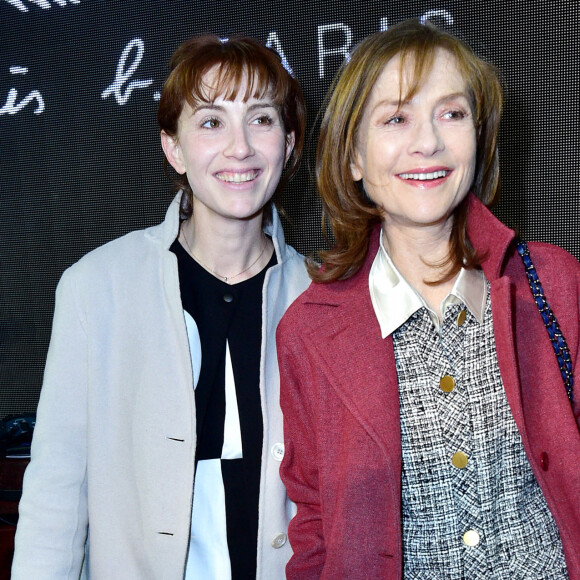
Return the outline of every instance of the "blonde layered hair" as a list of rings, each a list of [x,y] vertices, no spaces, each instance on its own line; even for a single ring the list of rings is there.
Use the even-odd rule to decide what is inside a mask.
[[[355,47],[348,62],[341,67],[328,93],[325,112],[322,120],[316,158],[316,174],[318,190],[323,203],[323,229],[326,234],[328,223],[333,232],[336,245],[330,251],[320,252],[324,268],[310,262],[309,269],[312,278],[318,282],[330,282],[341,279],[348,279],[360,270],[367,255],[371,230],[382,220],[382,211],[367,197],[361,183],[354,180],[351,169],[355,155],[358,130],[373,88],[387,63],[396,56],[400,57],[400,72],[407,66],[411,67],[410,81],[405,94],[399,95],[401,104],[413,98],[430,72],[437,49],[443,49],[453,56],[466,83],[477,135],[476,169],[471,191],[486,205],[492,205],[499,196],[499,163],[497,147],[497,137],[503,102],[503,93],[498,73],[494,66],[477,57],[467,45],[457,38],[428,23],[410,20],[368,37]],[[480,259],[467,239],[467,199],[454,210],[449,255],[444,262],[436,265],[442,274],[434,284],[451,279],[461,267],[472,268],[479,265]]]

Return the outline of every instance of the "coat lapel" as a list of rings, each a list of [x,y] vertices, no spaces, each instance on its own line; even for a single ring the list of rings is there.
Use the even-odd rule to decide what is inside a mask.
[[[516,424],[523,439],[527,438],[526,434],[522,403],[520,379],[517,370],[517,361],[515,349],[515,338],[513,334],[513,315],[511,300],[511,287],[510,280],[506,277],[502,277],[491,283],[491,295],[492,311],[497,359],[507,398]]]
[[[339,306],[330,315],[324,340],[312,344],[326,370],[330,383],[348,409],[380,447],[386,456],[400,455],[400,423],[397,378],[391,337],[382,340],[379,327],[371,305],[367,308],[352,308],[352,303],[350,308]]]
[[[321,300],[312,299],[321,309],[318,326],[313,330],[309,343],[320,359],[322,369],[327,375],[330,383],[344,404],[367,432],[376,442],[388,458],[400,458],[400,422],[397,373],[391,336],[382,340],[379,324],[373,309],[368,286],[368,273],[378,246],[378,231],[371,238],[369,255],[365,265],[358,274],[346,282],[341,291],[335,294],[323,293]]]
[[[487,279],[490,283],[494,336],[499,367],[509,405],[523,441],[527,446],[527,436],[523,411],[521,385],[518,369],[514,332],[515,325],[512,301],[512,286],[510,278],[505,275],[504,268],[509,248],[515,237],[515,233],[498,220],[492,217],[491,213],[474,195],[469,196],[468,232],[470,240],[483,257],[482,268]]]

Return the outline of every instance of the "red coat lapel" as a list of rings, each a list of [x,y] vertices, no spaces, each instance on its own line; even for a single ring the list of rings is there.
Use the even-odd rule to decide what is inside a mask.
[[[327,307],[327,311],[318,316],[318,325],[312,329],[310,345],[320,358],[322,369],[328,376],[329,382],[348,409],[389,458],[396,461],[400,460],[400,422],[397,374],[391,337],[382,338],[379,325],[371,303],[368,282],[368,274],[378,247],[379,227],[371,235],[370,247],[365,264],[360,272],[340,286],[340,292],[326,292],[313,296],[308,302]]]

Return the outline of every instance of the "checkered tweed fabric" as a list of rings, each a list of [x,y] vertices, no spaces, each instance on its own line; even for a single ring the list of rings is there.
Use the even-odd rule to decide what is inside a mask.
[[[497,362],[488,285],[486,310],[483,325],[463,305],[455,304],[448,307],[439,332],[435,327],[426,309],[422,308],[393,334],[398,376],[401,414],[403,466],[402,491],[404,579],[521,580],[525,579],[560,580],[568,577],[558,530],[524,452],[522,442],[506,398]],[[440,387],[440,378],[450,374],[456,382],[452,391],[444,392]],[[466,467],[455,467],[451,459],[456,452],[462,452],[467,461]],[[462,540],[468,530],[475,531],[476,545],[468,545]],[[467,316],[462,326],[456,322],[460,310],[466,310]]]

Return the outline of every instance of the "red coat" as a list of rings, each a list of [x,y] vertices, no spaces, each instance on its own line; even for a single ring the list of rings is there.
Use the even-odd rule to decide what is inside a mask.
[[[392,338],[381,339],[380,328],[371,303],[368,284],[369,271],[378,247],[379,228],[372,235],[369,254],[361,271],[351,279],[330,284],[312,284],[287,311],[278,329],[278,348],[281,377],[281,404],[284,415],[285,455],[280,470],[290,498],[297,503],[298,511],[288,531],[294,554],[287,567],[288,579],[393,579],[402,578],[401,505],[401,450],[398,387]],[[579,355],[580,263],[563,250],[547,244],[529,243],[530,251],[545,292],[570,347],[576,381],[576,418],[568,401],[555,356],[528,285],[521,259],[512,243],[514,233],[498,221],[477,199],[471,196],[468,229],[470,241],[485,258],[482,268],[490,284],[497,357],[507,397],[527,455],[561,534],[570,580],[580,580],[580,380],[577,369]]]

